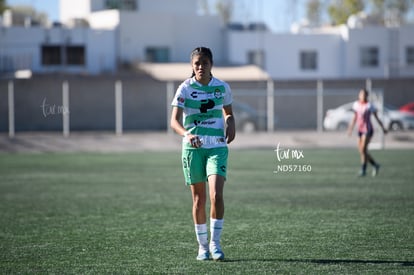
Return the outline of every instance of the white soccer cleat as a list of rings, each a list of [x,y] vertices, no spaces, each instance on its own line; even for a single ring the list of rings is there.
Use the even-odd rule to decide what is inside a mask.
[[[204,261],[209,260],[209,257],[210,255],[208,251],[201,251],[196,258],[196,259],[200,261]]]
[[[376,164],[372,172],[372,176],[375,177],[377,176],[379,172],[380,166],[378,163],[377,166]]]
[[[213,260],[217,261],[221,261],[224,260],[224,254],[221,249],[220,245],[216,244],[218,245],[214,245],[210,246],[211,255]]]

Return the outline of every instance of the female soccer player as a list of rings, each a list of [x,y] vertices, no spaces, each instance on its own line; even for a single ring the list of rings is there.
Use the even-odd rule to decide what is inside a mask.
[[[224,210],[223,189],[226,178],[228,151],[227,144],[233,141],[235,137],[235,123],[232,108],[232,97],[230,88],[228,84],[212,76],[211,71],[213,64],[213,58],[211,50],[205,47],[198,47],[191,52],[192,77],[184,81],[178,88],[172,103],[171,129],[183,137],[182,150],[182,161],[185,183],[191,187],[193,203],[192,212],[196,235],[199,246],[197,260],[208,260],[210,256],[215,260],[223,260],[224,256],[220,244],[220,240],[223,227]],[[211,207],[210,212],[210,244],[208,239],[206,209],[206,181],[208,181]]]
[[[348,134],[351,136],[355,124],[357,123],[358,127],[358,147],[360,155],[361,161],[361,170],[358,176],[365,176],[366,174],[367,162],[371,163],[373,167],[372,175],[375,176],[378,174],[380,166],[373,158],[368,152],[368,146],[370,142],[374,132],[373,126],[370,118],[372,113],[385,134],[387,132],[377,114],[377,110],[368,100],[368,91],[365,89],[361,89],[358,96],[358,101],[354,101],[353,108],[355,114],[353,119],[348,130]]]

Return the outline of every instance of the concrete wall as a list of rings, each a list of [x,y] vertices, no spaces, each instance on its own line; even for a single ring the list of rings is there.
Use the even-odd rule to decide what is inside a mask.
[[[66,22],[74,18],[85,18],[87,17],[91,10],[91,3],[90,1],[80,0],[59,0],[59,18],[61,22]]]
[[[405,50],[409,46],[414,47],[414,28],[410,26],[405,26],[400,28],[368,27],[361,29],[338,28],[335,32],[319,33],[315,32],[294,34],[285,34],[266,32],[234,31],[227,30],[229,63],[246,64],[249,51],[256,50],[264,50],[265,60],[264,68],[273,79],[317,79],[362,78],[366,77],[375,78],[414,77],[414,67],[406,64]],[[305,50],[316,51],[318,56],[318,68],[314,70],[301,70],[299,60],[300,52]],[[362,47],[375,47],[379,49],[378,66],[372,67],[361,66],[361,56],[360,52]]]
[[[262,50],[265,52],[265,60],[264,69],[275,79],[310,79],[319,78],[335,78],[341,75],[342,71],[342,40],[340,35],[328,35],[324,34],[308,35],[276,34],[268,32],[249,32],[231,31],[228,33],[229,39],[229,62],[237,64],[244,64],[248,63],[247,55],[249,51]],[[317,52],[318,58],[317,64],[318,68],[315,70],[302,70],[300,64],[300,52],[309,50]]]
[[[36,73],[44,73],[63,72],[96,74],[103,72],[114,72],[116,69],[116,58],[114,54],[116,50],[116,35],[115,31],[103,30],[97,30],[86,28],[76,28],[72,29],[60,28],[49,28],[33,27],[29,28],[19,27],[1,28],[0,37],[0,73],[22,69],[29,69]],[[51,65],[43,66],[41,59],[41,47],[43,44],[50,45],[81,45],[85,46],[86,56],[86,63],[84,66],[70,65]]]
[[[68,80],[70,93],[69,99],[70,127],[72,131],[95,130],[115,131],[115,82],[120,79],[123,83],[123,102],[124,130],[161,130],[167,128],[166,117],[166,93],[165,84],[148,78],[126,76],[78,77],[74,76],[66,77],[47,77],[43,76],[27,80],[14,80],[15,100],[15,117],[16,131],[35,131],[39,130],[62,131],[62,83]],[[8,131],[7,81],[0,81],[0,132]]]
[[[115,97],[114,93],[116,80],[121,80],[123,84],[123,122],[124,130],[166,130],[168,125],[167,120],[167,108],[166,83],[156,81],[143,74],[136,75],[112,75],[95,77],[73,76],[37,76],[28,80],[14,80],[15,100],[15,123],[16,131],[62,131],[62,82],[68,80],[70,88],[70,123],[71,131],[91,131],[96,130],[115,131],[115,109],[114,105]],[[316,80],[303,80],[301,81],[275,81],[276,93],[280,93],[275,98],[275,109],[276,129],[316,129]],[[365,79],[354,79],[352,80],[330,80],[324,81],[325,92],[330,93],[324,97],[324,113],[329,109],[351,101],[356,100],[359,89],[365,86]],[[377,79],[372,80],[374,89],[384,90],[384,103],[398,106],[414,101],[414,78],[389,80]],[[266,114],[265,82],[230,82],[233,92],[234,100],[246,103],[257,110],[259,114]],[[0,80],[0,132],[8,132],[8,118],[7,91],[8,81]],[[175,88],[180,84],[176,81]]]
[[[195,47],[202,46],[206,46],[212,48],[217,63],[223,63],[225,58],[224,54],[225,44],[224,34],[221,30],[221,20],[216,16],[179,15],[168,13],[132,13],[123,11],[120,13],[119,36],[119,55],[122,62],[138,62],[147,61],[145,54],[147,47],[164,47],[169,49],[170,53],[170,62],[188,62],[190,53]],[[154,18],[161,18],[160,20],[154,20]]]

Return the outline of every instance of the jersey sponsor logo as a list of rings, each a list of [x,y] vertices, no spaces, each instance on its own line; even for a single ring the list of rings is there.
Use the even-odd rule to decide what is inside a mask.
[[[226,142],[224,137],[209,136],[205,136],[202,138],[203,144],[216,145],[221,145]]]
[[[213,100],[209,99],[207,100],[202,100],[201,103],[202,103],[200,107],[200,111],[201,113],[205,113],[208,112],[206,111],[215,107],[215,102]]]
[[[206,95],[206,92],[200,91],[192,91],[190,94],[190,96],[194,99],[198,98],[199,95]]]
[[[183,103],[184,103],[185,99],[181,97],[178,97],[177,100],[178,102]]]
[[[194,120],[194,124],[195,126],[202,125],[211,125],[216,124],[216,121],[212,120],[202,121],[198,120]]]

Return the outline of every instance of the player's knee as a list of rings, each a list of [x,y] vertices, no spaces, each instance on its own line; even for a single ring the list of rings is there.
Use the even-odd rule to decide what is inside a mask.
[[[367,152],[367,147],[365,146],[360,146],[359,148],[359,152],[362,154],[366,154]]]
[[[205,208],[206,200],[206,198],[201,196],[194,196],[193,201],[193,207],[197,209],[201,209]]]
[[[222,204],[224,199],[223,198],[223,194],[218,192],[214,192],[210,194],[211,205],[212,204]]]

